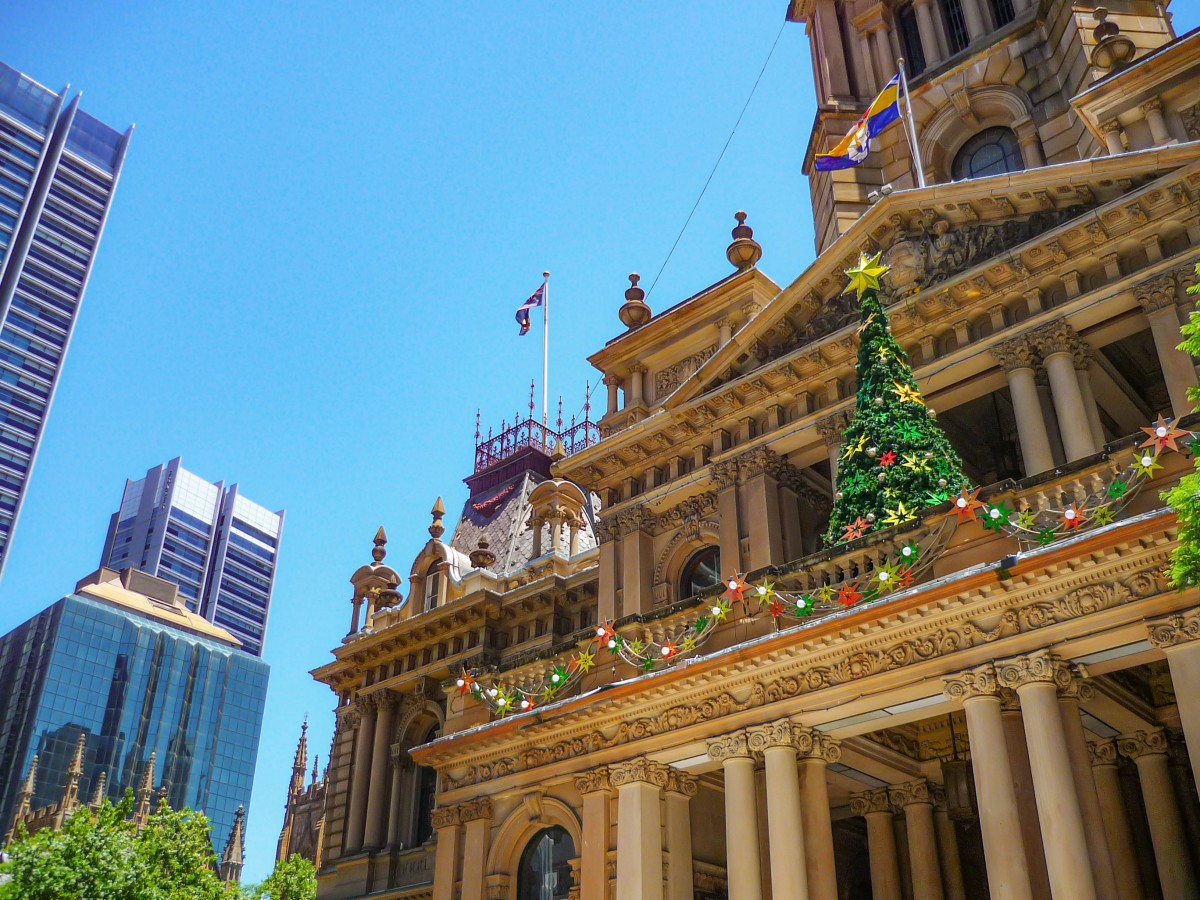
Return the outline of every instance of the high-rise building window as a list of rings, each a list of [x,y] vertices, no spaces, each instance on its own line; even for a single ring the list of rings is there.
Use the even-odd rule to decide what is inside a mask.
[[[436,562],[427,570],[424,581],[424,611],[429,611],[435,608],[438,604],[441,585],[441,573]]]
[[[915,11],[911,3],[902,6],[897,9],[895,16],[908,67],[909,74],[915,77],[920,75],[927,67]]]
[[[1015,17],[1015,11],[1012,0],[989,0],[989,4],[996,27],[1000,28],[1012,21]]]
[[[1013,131],[1005,126],[996,126],[982,131],[971,137],[956,154],[952,167],[952,178],[956,181],[1020,171],[1024,169],[1019,143]]]
[[[961,0],[940,0],[942,16],[945,23],[951,56],[965,49],[970,42],[969,33],[967,29]]]

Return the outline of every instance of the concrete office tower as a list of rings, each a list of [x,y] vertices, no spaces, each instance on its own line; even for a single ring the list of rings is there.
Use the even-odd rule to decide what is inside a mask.
[[[132,132],[118,132],[79,109],[80,94],[68,99],[66,88],[57,94],[0,62],[0,568],[2,572],[52,399]]]
[[[182,468],[179,457],[149,470],[144,478],[126,483],[120,507],[111,519],[100,564],[116,570],[135,568],[176,583],[187,608],[237,636],[245,651],[261,657],[285,512],[271,512],[241,495],[237,484],[211,483]]]

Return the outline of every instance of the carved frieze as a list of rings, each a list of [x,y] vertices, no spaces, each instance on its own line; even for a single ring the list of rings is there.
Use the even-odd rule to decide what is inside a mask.
[[[716,353],[717,346],[713,344],[657,372],[655,378],[655,384],[656,396],[661,399],[674,390],[689,376],[698,370],[705,361]]]

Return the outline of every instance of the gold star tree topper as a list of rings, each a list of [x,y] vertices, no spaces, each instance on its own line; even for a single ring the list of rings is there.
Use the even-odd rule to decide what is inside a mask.
[[[856,266],[844,271],[850,281],[843,293],[855,291],[860,295],[865,291],[879,288],[879,279],[889,271],[890,267],[881,263],[882,252],[870,257],[862,253]]]

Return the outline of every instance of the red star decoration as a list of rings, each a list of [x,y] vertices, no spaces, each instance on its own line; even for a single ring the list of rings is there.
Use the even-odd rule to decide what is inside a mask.
[[[771,616],[776,619],[782,616],[783,612],[783,607],[782,602],[777,599],[772,599],[768,606],[769,611]]]
[[[751,587],[746,583],[744,573],[736,573],[726,580],[726,591],[724,596],[732,602],[744,602],[744,595]]]
[[[460,675],[458,681],[461,682],[458,686],[458,693],[460,697],[471,691],[474,680],[468,672],[464,668]]]
[[[837,600],[839,604],[848,607],[853,605],[861,599],[862,595],[853,584],[846,584],[837,590]]]
[[[1174,427],[1171,420],[1165,419],[1161,414],[1154,425],[1141,428],[1142,431],[1148,435],[1148,439],[1142,443],[1141,447],[1154,446],[1156,453],[1167,447],[1178,452],[1177,440],[1189,434]]]
[[[954,500],[954,510],[958,517],[959,522],[971,521],[976,519],[976,510],[984,505],[977,499],[980,492],[979,487],[970,492],[965,485],[961,490],[959,495]]]
[[[910,586],[913,582],[914,577],[912,568],[907,566],[898,570],[896,574],[895,586],[898,588],[904,588]]]
[[[854,521],[844,526],[845,530],[841,541],[848,541],[856,539],[863,536],[871,527],[871,523],[861,517],[857,517]]]
[[[880,457],[879,461],[881,466],[885,467],[893,465],[897,461],[897,456],[893,451],[888,450]]]
[[[1077,510],[1075,506],[1071,505],[1064,510],[1063,514],[1060,518],[1066,528],[1071,529],[1078,527],[1083,523],[1084,518],[1081,512]]]

